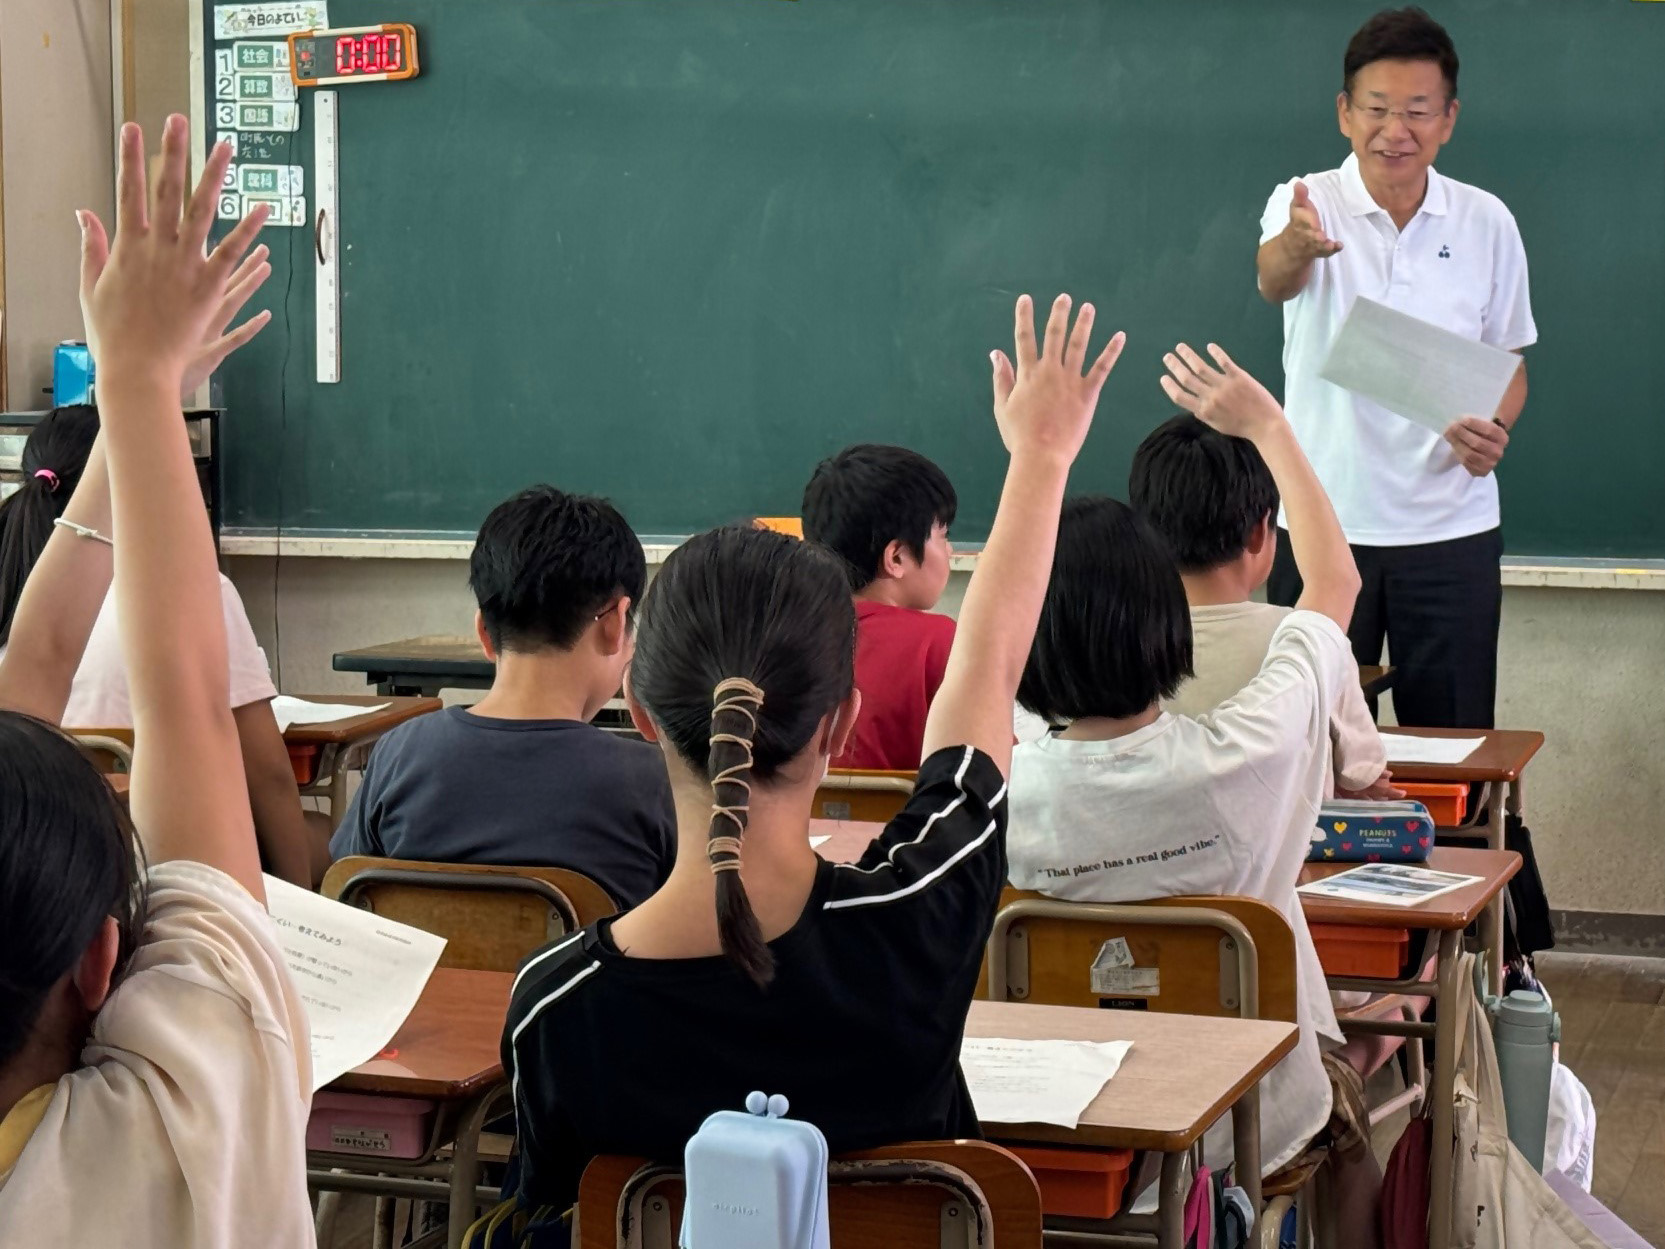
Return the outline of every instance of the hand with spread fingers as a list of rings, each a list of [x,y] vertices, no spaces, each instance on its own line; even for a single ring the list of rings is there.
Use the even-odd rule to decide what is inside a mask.
[[[209,154],[203,178],[193,193],[186,195],[187,127],[182,119],[171,119],[164,131],[161,169],[150,204],[143,179],[142,137],[133,125],[122,128],[123,175],[118,191],[116,238],[112,247],[103,223],[91,211],[79,214],[83,232],[81,297],[89,343],[105,384],[111,373],[171,379],[176,393],[188,381],[204,377],[220,360],[259,331],[270,315],[262,313],[228,335],[224,330],[271,270],[262,256],[239,266],[268,214],[260,205],[207,253],[207,235],[214,219],[219,182],[231,158],[228,145],[217,145]]]
[[[1491,473],[1499,463],[1510,441],[1509,431],[1501,423],[1475,416],[1462,416],[1448,427],[1443,436],[1453,449],[1464,468],[1474,477],[1483,477]]]
[[[1181,344],[1163,357],[1169,375],[1161,378],[1162,389],[1172,401],[1220,433],[1251,439],[1265,430],[1286,424],[1282,408],[1262,384],[1239,366],[1218,345],[1210,344],[1207,349],[1215,364],[1211,365],[1187,345]]]
[[[1039,351],[1036,345],[1032,302],[1026,294],[1018,299],[1015,311],[1014,346],[1017,366],[1001,351],[992,352],[995,416],[1005,445],[1015,458],[1022,452],[1048,453],[1072,462],[1085,440],[1101,390],[1125,344],[1125,333],[1116,332],[1088,369],[1086,363],[1095,316],[1093,305],[1085,303],[1070,328],[1071,297],[1062,293],[1053,304]]]

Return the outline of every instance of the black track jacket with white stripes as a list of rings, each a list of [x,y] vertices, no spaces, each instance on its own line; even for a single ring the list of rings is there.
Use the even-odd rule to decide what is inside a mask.
[[[798,924],[769,945],[777,962],[775,980],[761,991],[722,957],[654,960],[623,957],[611,940],[609,920],[559,940],[526,960],[517,978],[503,1040],[503,1061],[514,1082],[523,1205],[570,1206],[584,1165],[598,1153],[622,1153],[679,1161],[686,1141],[715,1110],[740,1110],[752,1089],[787,1095],[791,1116],[817,1124],[835,1153],[906,1140],[978,1137],[980,1131],[956,1058],[1006,871],[1006,784],[992,760],[969,747],[953,747],[925,760],[911,801],[856,864],[822,864]]]

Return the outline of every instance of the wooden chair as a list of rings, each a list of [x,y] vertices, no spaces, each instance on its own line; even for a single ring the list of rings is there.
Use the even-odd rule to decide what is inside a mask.
[[[804,535],[802,518],[798,517],[756,517],[753,522],[756,528],[763,529],[802,539]]]
[[[829,1217],[832,1249],[965,1249],[997,1245],[1001,1249],[1041,1249],[1042,1221],[1039,1190],[1026,1164],[1006,1150],[986,1142],[944,1141],[905,1144],[837,1157],[829,1166]],[[650,1164],[639,1158],[604,1156],[591,1162],[581,1179],[575,1240],[578,1249],[675,1249],[685,1193],[680,1168]]]
[[[994,1000],[1096,1008],[1121,1002],[1141,1009],[1209,1016],[1234,1016],[1298,1023],[1294,932],[1279,910],[1260,900],[1241,896],[1172,897],[1117,904],[1064,901],[1009,888],[1003,894],[985,957],[985,995]],[[1260,1238],[1276,1246],[1276,1232],[1284,1213],[1313,1181],[1325,1154],[1311,1149],[1284,1170],[1261,1180]],[[1094,971],[1101,954],[1125,965]]]
[[[1211,1016],[1226,1015],[1297,1022],[1294,934],[1281,913],[1265,902],[1247,897],[1175,897],[1120,904],[1063,901],[1008,888],[1003,895],[985,960],[986,996],[994,1000],[1097,1008],[1118,999],[1139,1001],[1144,1009]],[[1094,991],[1093,966],[1107,942],[1125,941],[1129,966],[1100,978],[1107,991]]]
[[[916,776],[915,772],[842,769],[832,769],[818,788],[811,818],[884,823],[894,818],[904,807],[914,791]]]
[[[439,966],[479,970],[514,971],[524,957],[556,937],[617,913],[617,907],[601,887],[578,872],[550,867],[445,864],[352,855],[331,864],[320,889],[327,896],[447,938]]]
[[[92,728],[65,728],[101,773],[126,773],[131,771],[134,734],[132,728]]]

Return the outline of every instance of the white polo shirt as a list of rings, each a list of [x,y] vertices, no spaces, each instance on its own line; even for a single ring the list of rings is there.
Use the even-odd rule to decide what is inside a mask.
[[[1289,420],[1328,493],[1349,541],[1360,546],[1401,546],[1448,540],[1489,531],[1501,523],[1495,475],[1473,478],[1441,436],[1318,377],[1318,371],[1354,298],[1361,295],[1463,335],[1509,351],[1523,349],[1538,338],[1530,306],[1526,254],[1513,216],[1495,195],[1430,170],[1424,203],[1402,232],[1371,198],[1352,154],[1339,168],[1303,177],[1326,235],[1344,245],[1341,253],[1316,262],[1306,289],[1284,304],[1285,407]],[[1293,180],[1275,188],[1263,214],[1261,241],[1266,242],[1288,227]]]

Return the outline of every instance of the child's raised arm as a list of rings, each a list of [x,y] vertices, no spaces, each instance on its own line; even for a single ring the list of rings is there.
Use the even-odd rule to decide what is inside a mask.
[[[1093,306],[1085,303],[1070,330],[1071,297],[1061,294],[1053,305],[1041,348],[1037,353],[1031,300],[1023,295],[1016,304],[1015,368],[1002,352],[993,352],[995,416],[1010,460],[993,527],[966,592],[946,672],[927,719],[923,755],[945,747],[969,744],[991,757],[1003,773],[1008,773],[1013,743],[1012,712],[1016,690],[1029,653],[1049,578],[1064,492],[1070,468],[1088,432],[1101,388],[1120,353],[1126,337],[1118,331],[1083,376],[1094,318]]]
[[[1342,629],[1347,630],[1361,584],[1352,552],[1323,487],[1302,450],[1280,406],[1265,388],[1215,344],[1207,348],[1215,363],[1211,365],[1183,343],[1163,358],[1170,375],[1161,378],[1161,386],[1172,400],[1217,431],[1252,441],[1266,463],[1286,510],[1292,551],[1304,585],[1297,607],[1327,615]]]
[[[181,383],[222,302],[233,272],[267,215],[259,207],[206,255],[205,246],[230,149],[221,144],[211,152],[197,190],[187,197],[188,124],[174,115],[164,129],[160,170],[151,204],[147,207],[143,140],[137,125],[121,129],[116,232],[107,264],[86,300],[86,316],[98,347],[101,413],[109,468],[113,526],[117,536],[114,579],[121,638],[133,705],[135,749],[130,805],[150,860],[194,859],[229,873],[259,899],[264,896],[235,724],[229,706],[227,659],[217,568],[180,406]]]

